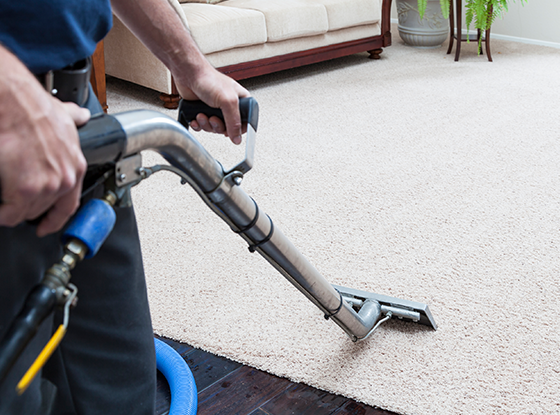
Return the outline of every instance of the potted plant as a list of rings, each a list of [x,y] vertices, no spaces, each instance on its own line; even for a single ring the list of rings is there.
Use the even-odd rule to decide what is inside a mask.
[[[398,28],[400,37],[407,45],[424,48],[432,48],[441,46],[447,38],[449,34],[449,11],[450,7],[449,0],[396,0],[398,16]]]

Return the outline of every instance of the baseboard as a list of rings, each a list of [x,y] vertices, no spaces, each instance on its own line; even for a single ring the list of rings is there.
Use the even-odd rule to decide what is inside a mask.
[[[503,40],[521,43],[532,44],[541,46],[545,46],[560,49],[560,43],[554,42],[545,41],[536,39],[531,39],[499,34],[491,32],[491,39]],[[391,18],[391,23],[398,24],[398,18]],[[471,34],[476,34],[476,31],[470,30]]]
[[[495,39],[504,40],[522,43],[531,44],[556,48],[560,49],[560,43],[544,41],[542,40],[523,38],[513,36],[491,33],[490,39]]]

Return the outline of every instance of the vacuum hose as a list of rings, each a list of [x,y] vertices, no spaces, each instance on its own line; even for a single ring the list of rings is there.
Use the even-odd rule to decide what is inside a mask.
[[[57,301],[55,290],[39,283],[31,292],[28,296],[24,306],[20,313],[13,322],[5,336],[0,343],[0,382],[4,380],[10,370],[26,346],[31,340],[36,333],[40,325],[43,321],[53,310]]]
[[[154,338],[156,351],[157,368],[166,378],[170,388],[171,396],[170,415],[196,415],[197,411],[197,390],[193,375],[187,364],[179,354],[171,347],[162,341]]]

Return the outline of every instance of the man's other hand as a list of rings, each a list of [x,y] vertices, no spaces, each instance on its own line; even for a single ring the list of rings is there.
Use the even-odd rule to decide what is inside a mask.
[[[3,75],[0,79],[0,184],[1,188],[0,225],[12,227],[26,220],[36,219],[45,214],[37,228],[37,235],[42,236],[59,231],[79,206],[82,182],[87,166],[86,162],[80,147],[77,126],[84,124],[89,120],[90,112],[71,103],[63,103],[49,95],[27,69],[11,54],[0,47],[0,68]]]

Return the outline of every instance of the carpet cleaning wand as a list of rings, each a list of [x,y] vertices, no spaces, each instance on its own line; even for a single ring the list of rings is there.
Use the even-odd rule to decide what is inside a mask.
[[[249,250],[260,254],[325,314],[325,318],[330,318],[344,330],[353,341],[365,339],[382,323],[393,317],[422,324],[437,329],[436,324],[426,304],[404,300],[376,294],[331,285],[278,229],[270,218],[240,186],[244,175],[250,170],[253,164],[256,133],[258,122],[258,103],[252,98],[245,98],[240,101],[241,116],[247,124],[246,147],[245,159],[229,170],[225,170],[187,130],[189,123],[200,113],[222,116],[220,112],[199,102],[182,101],[179,110],[179,124],[158,112],[139,110],[117,114],[112,118],[119,123],[126,136],[126,142],[117,166],[122,165],[121,170],[126,173],[122,179],[123,186],[128,181],[147,177],[157,170],[169,170],[178,174],[184,183],[189,183],[209,207],[249,244]],[[169,162],[170,166],[141,167],[140,152],[149,149],[158,152]]]
[[[258,103],[252,98],[246,98],[242,104],[246,108],[248,121],[246,144],[246,159],[233,168],[224,172],[218,163],[203,148],[198,155],[191,153],[190,158],[199,162],[206,172],[212,171],[212,178],[202,180],[190,165],[189,169],[192,173],[187,180],[214,212],[218,214],[234,231],[247,241],[251,252],[258,252],[324,313],[326,319],[331,319],[345,331],[353,341],[363,340],[376,330],[380,325],[393,317],[422,324],[437,329],[435,321],[427,305],[425,304],[332,285],[318,272],[273,223],[269,216],[260,210],[256,202],[243,191],[240,186],[243,175],[249,171],[253,164],[255,138],[258,121]],[[179,108],[179,121],[186,127],[200,112],[220,116],[220,112],[201,103],[182,101]],[[174,165],[182,157],[182,150],[176,149],[175,154],[167,153],[167,159]],[[189,151],[193,151],[197,146],[188,144]]]

